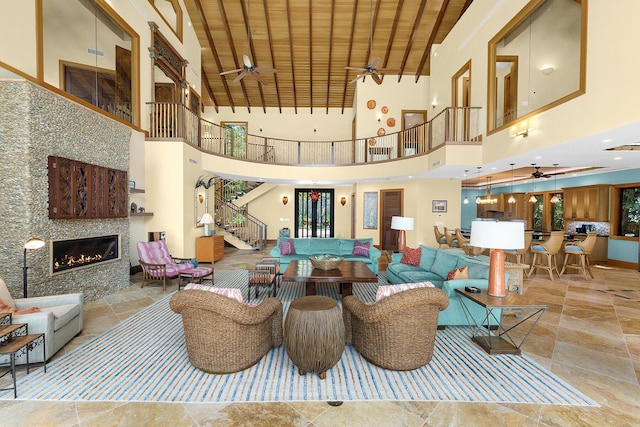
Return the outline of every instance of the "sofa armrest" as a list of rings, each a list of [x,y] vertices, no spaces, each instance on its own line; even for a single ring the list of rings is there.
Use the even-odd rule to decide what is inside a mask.
[[[46,296],[16,299],[15,302],[16,308],[23,309],[33,307],[38,307],[42,308],[47,307],[52,307],[69,304],[79,304],[82,312],[83,302],[83,293],[73,293],[71,294],[67,294]]]
[[[52,339],[54,335],[54,324],[55,320],[52,312],[38,312],[26,314],[14,315],[12,322],[15,324],[21,324],[25,323],[28,324],[28,333],[31,334],[44,333],[47,339]]]
[[[393,252],[392,255],[392,263],[399,263],[401,260],[403,256],[403,253],[399,252]]]

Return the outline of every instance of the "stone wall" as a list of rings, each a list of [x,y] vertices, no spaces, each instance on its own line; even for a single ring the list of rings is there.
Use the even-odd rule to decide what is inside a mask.
[[[47,156],[55,155],[102,166],[124,170],[129,170],[129,146],[131,135],[130,128],[45,89],[24,80],[1,80],[0,85],[0,144],[2,159],[0,163],[0,215],[4,223],[0,230],[0,273],[14,298],[22,297],[23,244],[29,238],[38,237],[46,241],[45,248],[27,252],[29,296],[82,292],[88,302],[129,286],[129,218],[85,220],[52,220],[48,218],[48,183]],[[119,234],[121,242],[120,260],[73,270],[52,276],[50,272],[50,241],[55,240]]]

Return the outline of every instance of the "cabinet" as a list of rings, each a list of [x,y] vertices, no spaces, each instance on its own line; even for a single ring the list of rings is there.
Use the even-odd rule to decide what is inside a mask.
[[[595,185],[593,186],[563,188],[565,204],[564,207],[564,216],[565,220],[580,220],[604,222],[608,221],[609,207],[609,185]]]
[[[213,235],[211,236],[205,236],[196,238],[196,258],[198,262],[204,262],[213,263],[218,260],[223,259],[224,255],[224,235]]]
[[[504,214],[504,220],[525,219],[525,205],[526,207],[525,194],[523,193],[511,193],[507,194],[500,194],[503,198]],[[515,203],[507,203],[511,195],[513,195],[516,201]]]
[[[496,200],[496,203],[486,204],[477,204],[477,217],[482,218],[491,218],[495,217],[495,212],[503,212],[504,208],[504,204],[502,194],[491,195],[491,198]],[[481,196],[484,198],[485,196]]]

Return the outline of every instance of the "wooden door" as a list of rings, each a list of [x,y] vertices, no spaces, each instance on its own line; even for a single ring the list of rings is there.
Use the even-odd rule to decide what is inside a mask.
[[[397,251],[398,247],[398,230],[391,230],[391,220],[393,216],[403,216],[403,189],[393,189],[391,190],[380,190],[380,210],[381,214],[380,241],[380,249],[392,251]]]

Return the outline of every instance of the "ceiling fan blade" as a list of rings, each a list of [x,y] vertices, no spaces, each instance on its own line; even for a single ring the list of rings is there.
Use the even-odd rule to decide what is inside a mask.
[[[221,72],[220,75],[225,75],[242,71],[245,69],[241,68],[240,69],[236,69],[228,71]]]
[[[247,54],[243,55],[243,62],[245,67],[250,68],[252,67],[252,64],[250,59]]]
[[[267,73],[277,73],[277,70],[272,68],[267,68],[257,67],[254,69],[256,72]]]
[[[267,83],[258,72],[255,72],[251,73],[254,78],[262,84],[265,85],[267,85]]]
[[[348,83],[351,83],[349,84],[354,83],[362,77],[364,80],[364,77],[367,75],[363,73],[364,74],[360,74],[355,78]]]
[[[233,81],[235,83],[243,79],[247,74],[247,72],[243,70]]]
[[[364,68],[356,67],[352,67],[348,66],[346,67],[345,68],[345,69],[350,70],[358,71],[362,72],[367,70]]]
[[[372,73],[371,75],[373,80],[379,85],[383,84],[382,83],[382,80],[380,76],[376,73]]]
[[[381,60],[380,58],[375,58],[375,59],[371,65],[370,63],[370,67],[374,69],[377,69],[377,66],[380,64]]]

